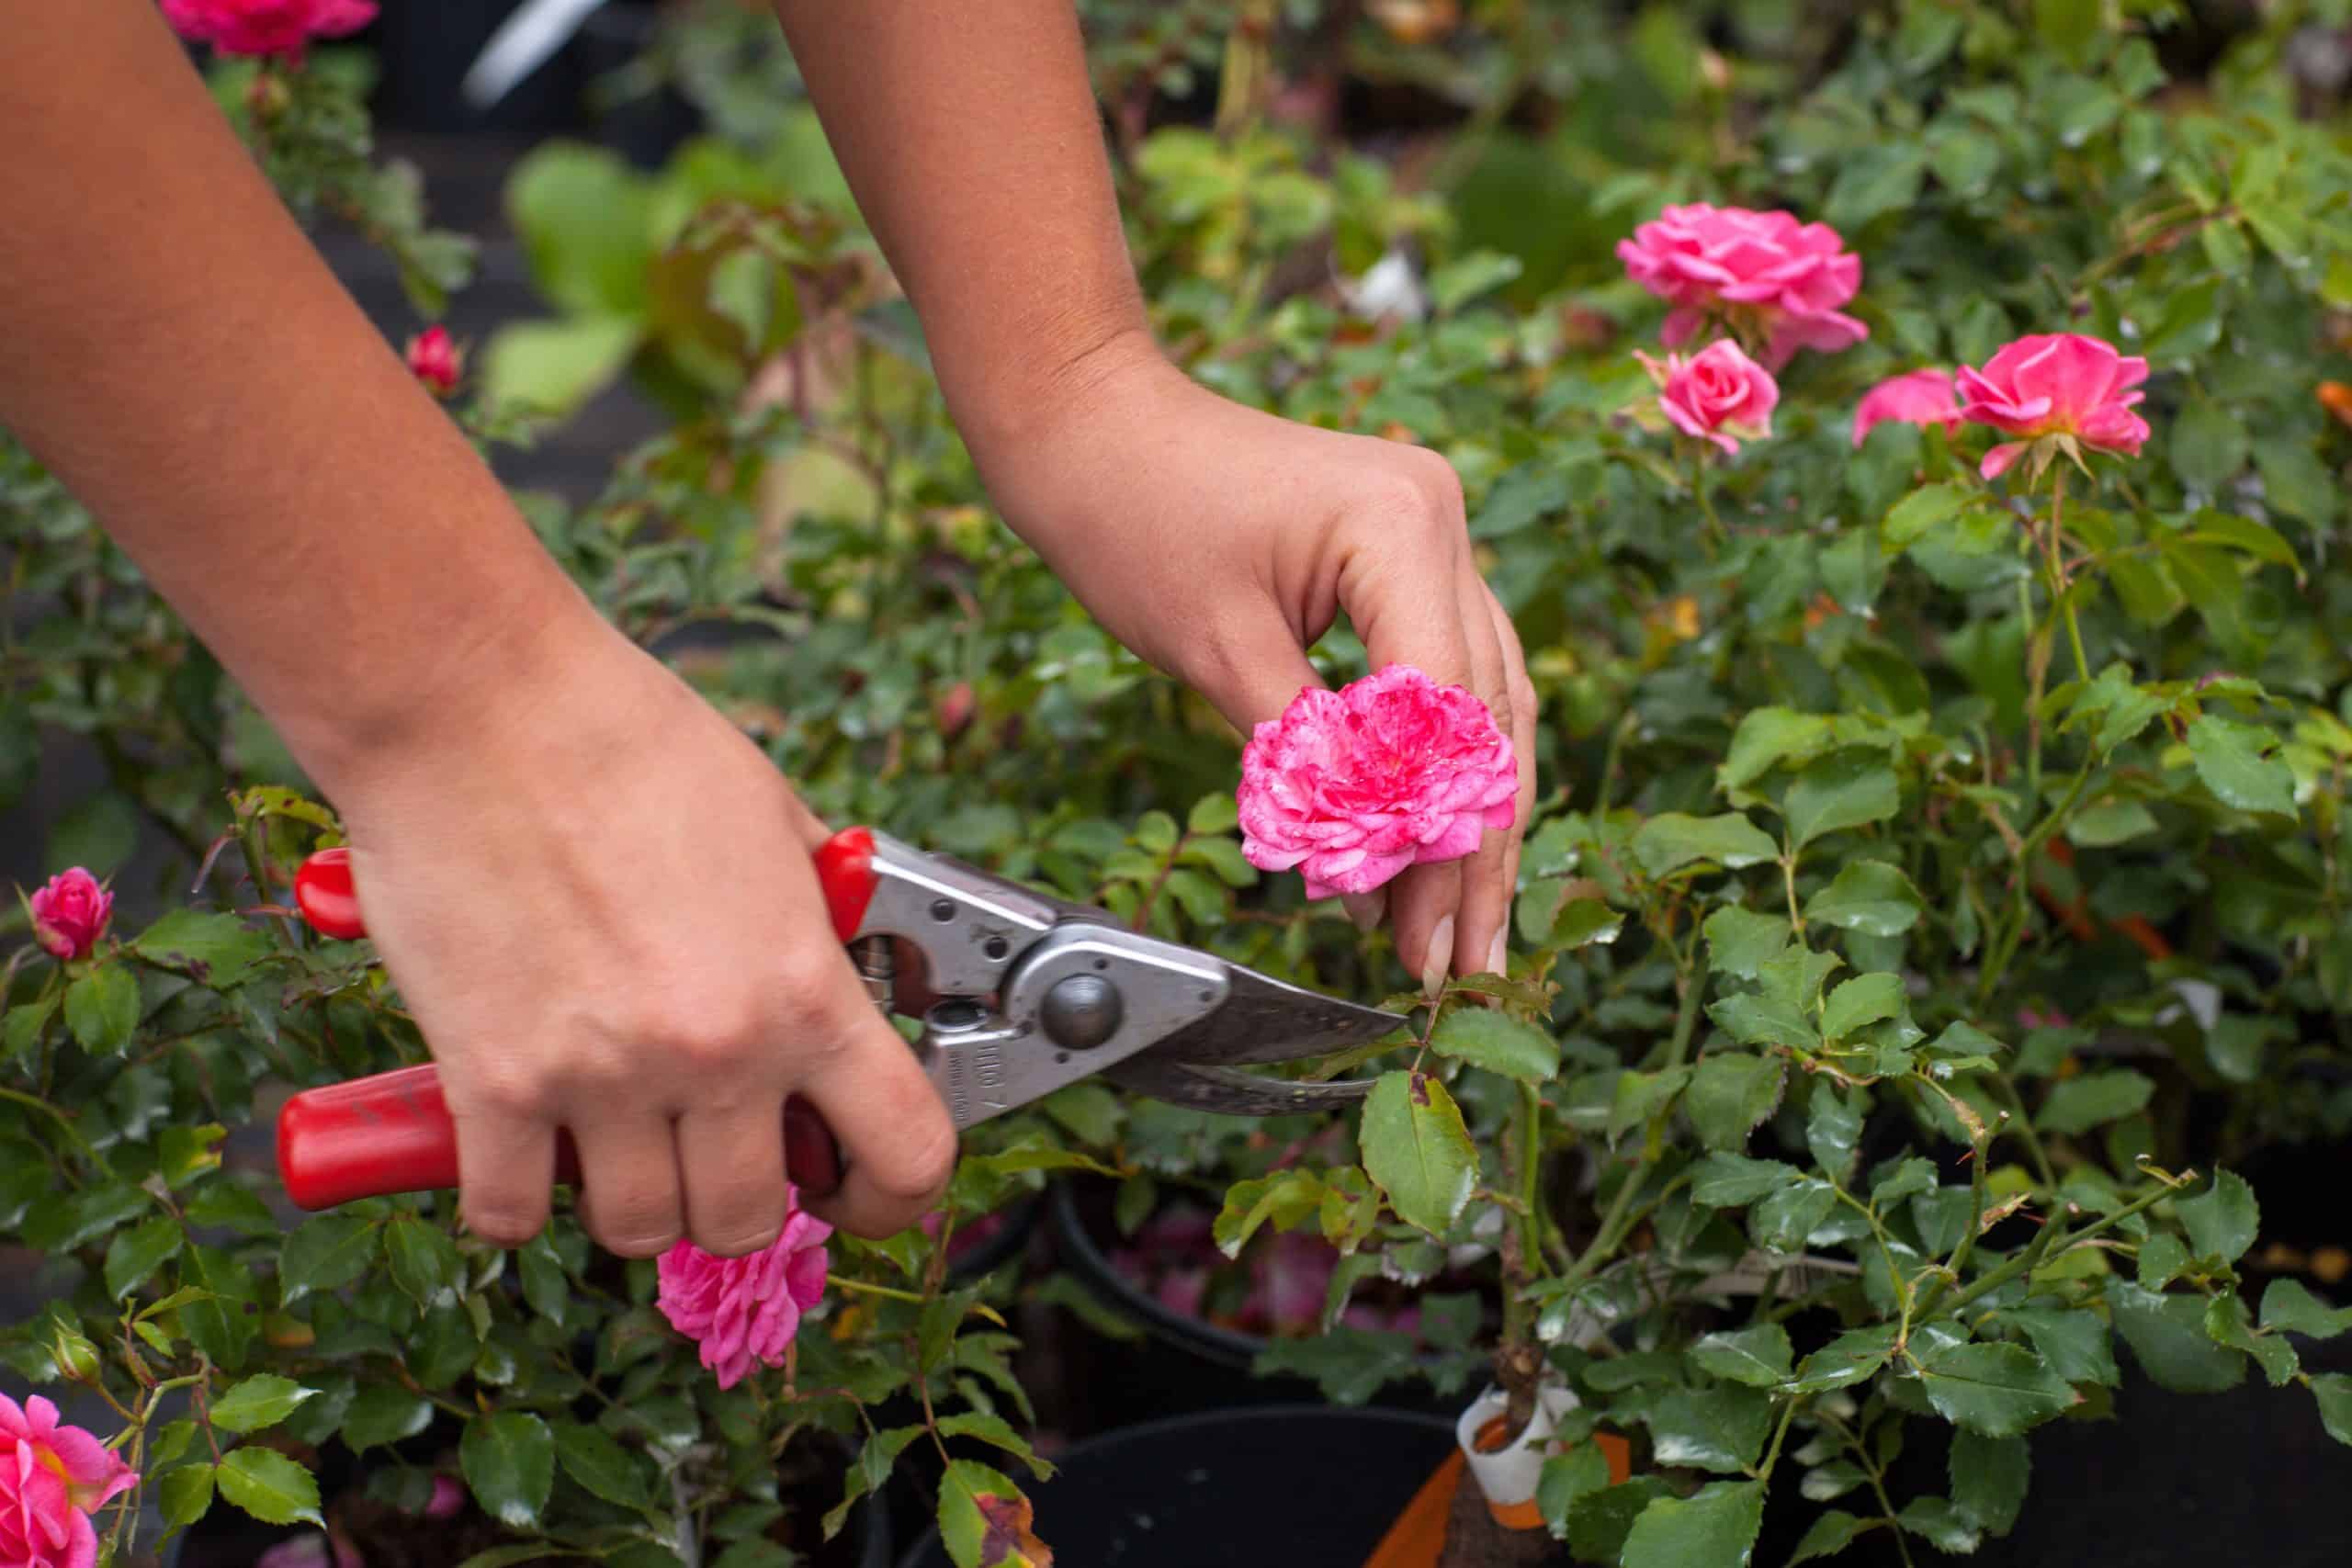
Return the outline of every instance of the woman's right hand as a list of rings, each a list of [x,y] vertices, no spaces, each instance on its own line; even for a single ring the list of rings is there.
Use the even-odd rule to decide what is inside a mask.
[[[784,1104],[797,1093],[829,1124],[849,1168],[841,1191],[804,1205],[852,1233],[878,1238],[919,1222],[952,1173],[957,1137],[943,1104],[897,1032],[872,1004],[834,932],[810,857],[828,834],[765,757],[673,674],[599,622],[578,632],[542,682],[498,682],[496,694],[417,741],[367,759],[335,782],[368,929],[438,1065],[457,1133],[464,1224],[495,1244],[520,1245],[548,1220],[558,1128],[568,1129],[580,1155],[584,1224],[601,1247],[628,1258],[655,1257],[683,1236],[720,1256],[741,1256],[772,1243],[786,1216]]]

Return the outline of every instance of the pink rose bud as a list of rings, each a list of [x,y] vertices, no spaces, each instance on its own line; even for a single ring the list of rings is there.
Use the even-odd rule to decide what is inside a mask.
[[[1689,360],[1671,353],[1663,366],[1643,354],[1636,355],[1660,388],[1659,406],[1670,421],[1687,434],[1713,442],[1728,454],[1737,452],[1740,439],[1755,439],[1770,434],[1770,417],[1780,396],[1774,378],[1728,339],[1715,341]]]
[[[1837,231],[1822,223],[1803,223],[1784,210],[1764,212],[1698,203],[1668,207],[1616,247],[1631,278],[1672,307],[1662,332],[1663,344],[1672,349],[1690,340],[1709,319],[1747,330],[1767,344],[1763,362],[1777,371],[1802,347],[1834,353],[1867,338],[1867,326],[1838,310],[1858,292],[1861,265]]]
[[[56,958],[68,961],[87,956],[106,930],[113,905],[113,897],[87,870],[75,866],[55,876],[28,898],[36,942]]]
[[[184,39],[209,44],[221,54],[277,58],[290,65],[300,65],[309,40],[315,37],[341,37],[356,32],[372,22],[377,13],[376,0],[161,0],[161,10],[169,23]]]
[[[1939,368],[1924,368],[1883,380],[1866,393],[1857,407],[1853,426],[1853,446],[1860,449],[1871,430],[1883,423],[1902,423],[1924,426],[1941,425],[1949,436],[1961,423],[1952,374]]]
[[[2028,335],[2001,348],[1980,370],[1963,367],[1957,373],[1962,417],[2022,439],[1995,446],[1984,458],[1980,470],[1985,479],[1996,478],[2039,441],[2053,440],[2064,449],[2083,447],[2135,457],[2152,432],[2145,421],[2131,411],[2145,395],[2134,389],[2148,377],[2146,359],[2123,355],[2104,341],[2075,333]]]
[[[659,1259],[657,1305],[675,1330],[699,1342],[701,1365],[716,1372],[720,1388],[730,1388],[750,1372],[754,1360],[772,1368],[782,1366],[803,1314],[821,1299],[830,1263],[826,1245],[833,1227],[799,1209],[796,1191],[787,1185],[786,1222],[778,1240],[761,1252],[741,1258],[721,1258],[682,1240]]]
[[[46,1398],[32,1394],[23,1405],[0,1393],[0,1562],[11,1568],[93,1568],[97,1557],[97,1538],[90,1515],[135,1483],[136,1473],[87,1430],[60,1424],[58,1408]]]
[[[1417,668],[1393,664],[1340,691],[1305,688],[1279,718],[1259,724],[1244,751],[1238,799],[1245,857],[1262,871],[1301,870],[1308,898],[1371,892],[1413,864],[1455,861],[1477,851],[1486,829],[1507,829],[1516,818],[1519,779],[1515,753],[1484,703],[1460,686],[1440,686]]]
[[[408,368],[435,396],[446,398],[456,390],[462,374],[462,357],[445,328],[436,323],[408,341],[405,352]]]

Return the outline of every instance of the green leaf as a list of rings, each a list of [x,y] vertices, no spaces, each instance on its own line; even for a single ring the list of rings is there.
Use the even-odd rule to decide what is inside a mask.
[[[1634,857],[1646,874],[1655,879],[1695,862],[1709,862],[1734,871],[1772,861],[1780,855],[1779,846],[1742,813],[1729,813],[1702,818],[1681,813],[1666,813],[1646,819],[1634,836],[1632,846]]]
[[[1543,1083],[1555,1076],[1559,1066],[1557,1043],[1551,1035],[1500,1010],[1486,1007],[1458,1006],[1450,1009],[1437,1024],[1430,1042],[1432,1050],[1482,1069],[1528,1083]]]
[[[1781,1046],[1794,1049],[1810,1049],[1819,1044],[1819,1036],[1802,1007],[1774,996],[1742,993],[1727,997],[1707,1007],[1708,1017],[1740,1043],[1758,1046]]]
[[[1842,1184],[1851,1179],[1863,1117],[1858,1102],[1827,1080],[1816,1079],[1811,1093],[1806,1135],[1808,1147],[1826,1176]]]
[[[1760,964],[1778,956],[1787,946],[1792,931],[1789,921],[1782,916],[1760,914],[1727,905],[1708,916],[1702,928],[1709,945],[1711,968],[1715,972],[1747,979],[1756,979]]]
[[[1778,1324],[1768,1324],[1738,1331],[1717,1331],[1700,1339],[1690,1351],[1690,1360],[1708,1374],[1755,1387],[1768,1387],[1791,1378],[1793,1348],[1786,1330]]]
[[[119,1301],[137,1291],[164,1264],[179,1254],[186,1237],[179,1221],[167,1217],[155,1217],[131,1229],[117,1233],[108,1245],[103,1268],[108,1296]]]
[[[1917,923],[1926,902],[1901,868],[1877,860],[1847,862],[1831,884],[1813,896],[1803,911],[1808,924],[1822,923],[1884,939],[1900,935]]]
[[[1567,1524],[1569,1548],[1577,1561],[1588,1563],[1616,1563],[1634,1524],[1652,1502],[1672,1495],[1664,1482],[1654,1475],[1639,1475],[1622,1484],[1611,1485],[1579,1497],[1569,1507]]]
[[[2223,1393],[2244,1382],[2246,1359],[2240,1352],[2215,1343],[2205,1330],[2203,1296],[2158,1294],[2126,1280],[2112,1280],[2106,1292],[2116,1326],[2148,1376],[2161,1386],[2178,1393]]]
[[[1623,1568],[1747,1568],[1762,1521],[1763,1486],[1758,1482],[1708,1483],[1687,1500],[1658,1498],[1643,1510],[1627,1537],[1621,1560]]]
[[[1201,797],[1193,806],[1187,815],[1187,830],[1193,835],[1211,836],[1228,834],[1238,826],[1238,797],[1231,792],[1221,791]]]
[[[1869,824],[1894,816],[1900,804],[1896,777],[1881,752],[1856,748],[1837,752],[1807,766],[1790,785],[1782,807],[1794,844],[1801,849],[1826,834]]]
[[[196,1523],[209,1511],[215,1489],[215,1468],[210,1462],[187,1464],[164,1472],[157,1483],[160,1510],[166,1525],[179,1529]]]
[[[1278,1231],[1291,1231],[1321,1213],[1327,1190],[1324,1181],[1308,1172],[1293,1168],[1235,1183],[1227,1191],[1225,1204],[1213,1224],[1213,1239],[1228,1258],[1238,1257],[1244,1245],[1261,1226],[1271,1221]]]
[[[2352,1374],[2329,1373],[2312,1376],[2310,1386],[2317,1403],[2325,1430],[2338,1442],[2352,1447]]]
[[[641,344],[642,326],[627,316],[580,316],[559,321],[513,322],[499,329],[485,346],[481,361],[483,398],[488,405],[559,417],[570,414],[616,380]]]
[[[1802,1180],[1801,1173],[1794,1168],[1781,1162],[1754,1159],[1733,1154],[1711,1153],[1693,1168],[1692,1201],[1710,1207],[1729,1208],[1744,1207],[1777,1190],[1794,1186]]]
[[[1597,942],[1604,944],[1613,942],[1622,930],[1624,917],[1600,899],[1575,898],[1562,904],[1539,945],[1559,952],[1574,951]]]
[[[59,998],[53,993],[6,1010],[4,1016],[0,1016],[0,1066],[28,1051],[38,1041],[59,1004]]]
[[[1902,551],[1981,499],[1982,492],[1974,486],[1956,481],[1945,481],[1913,491],[1889,511],[1882,523],[1882,541],[1890,551]]]
[[[2295,816],[2293,770],[2277,754],[2278,738],[2267,729],[2205,713],[2188,722],[2186,739],[2199,780],[2223,804],[2237,809]]]
[[[857,1461],[849,1467],[845,1479],[843,1500],[822,1517],[823,1539],[833,1540],[846,1522],[850,1511],[861,1497],[880,1492],[901,1453],[914,1439],[926,1434],[926,1427],[917,1425],[874,1431],[861,1447]]]
[[[175,1189],[186,1186],[196,1178],[219,1168],[221,1162],[217,1145],[225,1138],[226,1129],[221,1123],[209,1123],[196,1126],[178,1125],[164,1127],[158,1140],[158,1168],[168,1185]]]
[[[1541,1513],[1555,1536],[1565,1536],[1572,1508],[1579,1499],[1605,1489],[1611,1484],[1611,1470],[1608,1460],[1597,1444],[1587,1442],[1545,1459],[1540,1473],[1536,1498]]]
[[[1842,1510],[1831,1509],[1821,1513],[1801,1540],[1788,1562],[1790,1568],[1811,1560],[1833,1556],[1841,1552],[1860,1534],[1877,1525],[1878,1521],[1861,1519]]]
[[[1860,1383],[1874,1376],[1893,1356],[1897,1327],[1890,1324],[1848,1332],[1805,1359],[1794,1382],[1782,1392],[1795,1393],[1823,1393]]]
[[[303,1521],[324,1527],[316,1481],[306,1468],[275,1450],[243,1446],[229,1453],[220,1462],[215,1478],[220,1493],[232,1503],[264,1523],[282,1525]]]
[[[985,1411],[968,1411],[941,1418],[938,1423],[939,1433],[946,1437],[963,1437],[988,1443],[1021,1460],[1039,1481],[1050,1479],[1057,1468],[1035,1453],[1030,1443],[1001,1417]]]
[[[311,1291],[331,1292],[355,1281],[379,1256],[376,1224],[354,1215],[330,1213],[306,1220],[288,1234],[281,1250],[278,1272],[282,1304],[290,1304]]]
[[[2134,1114],[2145,1107],[2154,1095],[2154,1081],[2134,1070],[2117,1068],[2087,1072],[2052,1086],[2035,1122],[2041,1131],[2069,1135],[2080,1134],[2100,1125]]]
[[[2235,1173],[2219,1170],[2203,1194],[2177,1201],[2176,1211],[2199,1257],[2219,1256],[2224,1263],[2234,1262],[2251,1247],[2259,1232],[2259,1209],[2252,1187]]]
[[[570,1283],[560,1258],[549,1235],[544,1230],[515,1252],[517,1269],[525,1299],[533,1311],[560,1325],[565,1321],[570,1303]]]
[[[1826,1182],[1806,1178],[1796,1185],[1772,1193],[1757,1201],[1750,1213],[1750,1235],[1758,1247],[1771,1253],[1794,1253],[1806,1245],[1813,1233],[1826,1223],[1838,1203],[1836,1190]]]
[[[1023,1549],[1030,1506],[1015,1483],[997,1471],[973,1461],[958,1460],[948,1464],[939,1488],[938,1521],[941,1536],[956,1568],[1025,1568],[1036,1559]]]
[[[1991,1438],[1965,1429],[1956,1430],[1947,1462],[1953,1503],[1968,1521],[1978,1529],[1996,1536],[2006,1535],[2017,1521],[2031,1476],[2030,1443],[2022,1437]]]
[[[1460,1111],[1442,1082],[1423,1073],[1398,1071],[1383,1075],[1367,1099],[1359,1134],[1364,1170],[1384,1191],[1400,1220],[1442,1237],[1469,1201],[1479,1173],[1478,1155],[1465,1130]]]
[[[1868,1025],[1903,1015],[1906,998],[1900,976],[1882,972],[1863,975],[1842,983],[1830,992],[1823,1008],[1819,1028],[1824,1038],[1833,1041],[1843,1039]]]
[[[1901,139],[1868,140],[1838,161],[1838,170],[1820,213],[1825,221],[1849,233],[1880,216],[1911,208],[1917,200],[1927,167],[1927,150],[1921,142]]]
[[[2335,523],[2341,487],[2327,466],[2317,457],[2310,437],[2276,434],[2258,438],[2254,445],[2255,463],[2263,481],[2266,504],[2280,513],[2301,518],[2316,529],[2324,529]]]
[[[2090,1383],[2110,1388],[2120,1386],[2120,1375],[2113,1356],[2109,1325],[2090,1308],[2022,1307],[1997,1313],[1996,1321],[2022,1331],[2052,1370],[2072,1383]]]
[[[427,1399],[390,1384],[375,1384],[360,1389],[345,1416],[341,1430],[344,1442],[355,1450],[395,1444],[423,1432],[431,1423],[434,1409]]]
[[[534,1528],[548,1500],[555,1470],[555,1444],[548,1424],[536,1415],[508,1411],[471,1418],[460,1442],[460,1462],[466,1480],[480,1506],[502,1522],[517,1530]]]
[[[2352,1308],[2331,1309],[2320,1301],[2296,1280],[2275,1279],[2267,1289],[2262,1299],[2260,1316],[2262,1327],[2301,1335],[2323,1340],[2333,1338],[2352,1328]]]
[[[2007,1342],[1950,1345],[1930,1354],[1921,1364],[1923,1390],[1938,1412],[1957,1425],[1988,1438],[2013,1437],[2062,1414],[2078,1398],[2071,1385],[2026,1348]]]
[[[1707,1148],[1736,1152],[1745,1146],[1752,1131],[1773,1113],[1779,1103],[1788,1070],[1782,1060],[1740,1052],[1718,1052],[1700,1060],[1684,1097],[1684,1107]]]
[[[2186,485],[2211,495],[2244,468],[2250,451],[2247,431],[2236,415],[2221,403],[2199,398],[2189,400],[2171,420],[2169,448],[2175,472]]]
[[[507,213],[523,243],[535,283],[560,309],[573,312],[609,311],[629,313],[643,309],[656,243],[652,184],[615,152],[573,142],[551,141],[536,149],[517,165],[506,186]]]
[[[2089,65],[2091,48],[2101,31],[2103,6],[2100,0],[2034,0],[2033,10],[2036,28],[2042,40],[2067,63],[2080,67]]]
[[[386,1249],[394,1282],[422,1308],[431,1306],[447,1293],[454,1292],[464,1280],[463,1262],[449,1235],[409,1214],[396,1215],[385,1232]]]
[[[243,1380],[212,1403],[209,1414],[212,1426],[241,1434],[271,1427],[283,1420],[315,1393],[285,1377],[270,1374],[257,1374]]]
[[[187,972],[197,981],[220,990],[233,986],[271,950],[268,939],[231,914],[201,912],[182,908],[166,913],[130,944],[141,955],[156,964]]]
[[[560,1421],[553,1427],[554,1452],[564,1472],[591,1494],[616,1506],[640,1510],[650,1506],[650,1494],[646,1471],[608,1434],[598,1427],[571,1421]]]
[[[141,996],[136,977],[127,966],[106,963],[76,978],[64,992],[63,1015],[76,1042],[92,1055],[111,1055],[129,1043],[141,1017]]]
[[[1435,269],[1429,276],[1427,286],[1431,302],[1441,313],[1451,314],[1474,299],[1517,280],[1524,265],[1518,256],[1492,251],[1473,251]]]
[[[1930,1495],[1915,1498],[1902,1509],[1896,1520],[1902,1529],[1929,1541],[1941,1551],[1962,1554],[1973,1553],[1980,1543],[1980,1530],[1948,1499]]]

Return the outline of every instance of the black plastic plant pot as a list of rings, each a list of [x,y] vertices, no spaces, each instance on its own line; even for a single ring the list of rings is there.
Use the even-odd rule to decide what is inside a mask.
[[[1155,1339],[1215,1365],[1247,1373],[1269,1344],[1264,1337],[1238,1331],[1171,1309],[1124,1276],[1091,1235],[1080,1208],[1076,1183],[1066,1180],[1054,1183],[1050,1195],[1056,1239],[1063,1262],[1102,1303],[1119,1315],[1142,1325]]]
[[[1454,1443],[1450,1425],[1437,1417],[1389,1410],[1276,1405],[1172,1417],[1107,1433],[1068,1450],[1052,1480],[1023,1485],[1035,1508],[1035,1529],[1061,1562],[1094,1568],[1195,1568],[1220,1562],[1293,1568],[1361,1568],[1405,1507],[1443,1461]],[[899,1562],[899,1568],[949,1568],[950,1559],[934,1527]]]

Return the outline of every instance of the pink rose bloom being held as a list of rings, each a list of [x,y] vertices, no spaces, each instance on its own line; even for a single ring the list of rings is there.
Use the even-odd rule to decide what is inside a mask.
[[[2059,451],[2081,463],[2081,447],[2135,457],[2152,432],[2144,420],[2132,411],[2145,396],[2135,389],[2148,377],[2148,362],[2141,356],[2124,356],[2106,342],[2078,333],[2029,335],[2001,348],[1980,370],[1963,367],[1957,373],[1962,418],[2020,438],[1992,448],[1980,467],[1984,479],[1997,478],[2024,455],[2047,441],[2032,465],[2035,475]]]
[[[1867,338],[1867,326],[1839,310],[1858,292],[1861,265],[1837,231],[1822,223],[1803,223],[1791,213],[1693,204],[1668,207],[1616,247],[1631,278],[1671,306],[1661,337],[1669,349],[1688,342],[1711,317],[1748,333],[1750,341],[1762,341],[1764,363],[1778,371],[1802,348],[1835,353]]]
[[[754,1362],[772,1368],[782,1366],[803,1314],[821,1299],[829,1268],[828,1243],[833,1227],[799,1209],[795,1192],[787,1186],[787,1217],[778,1240],[762,1252],[740,1258],[722,1258],[682,1240],[659,1259],[657,1305],[675,1330],[700,1342],[700,1364],[715,1372],[721,1389],[730,1388],[750,1372]]]
[[[60,1424],[55,1404],[36,1394],[22,1406],[0,1393],[0,1563],[11,1568],[94,1568],[98,1542],[90,1515],[135,1483],[135,1473],[86,1430]]]
[[[66,962],[85,956],[91,952],[109,923],[114,896],[84,868],[75,866],[53,877],[28,898],[35,940],[49,954]]]
[[[1893,377],[1877,384],[1865,394],[1857,407],[1853,426],[1852,445],[1860,449],[1871,430],[1882,423],[1892,423],[1941,426],[1949,436],[1961,423],[1953,375],[1940,368],[1925,368]]]
[[[1659,409],[1684,434],[1713,442],[1727,453],[1736,453],[1740,439],[1755,439],[1770,434],[1770,417],[1779,399],[1779,387],[1770,374],[1744,353],[1737,344],[1727,339],[1715,341],[1690,359],[1670,354],[1663,365],[1643,354],[1636,355],[1660,389]]]
[[[183,38],[209,44],[222,54],[277,58],[290,63],[300,63],[310,38],[346,36],[368,26],[377,16],[376,0],[161,0],[163,14]]]
[[[1417,668],[1392,665],[1340,691],[1305,688],[1280,718],[1259,724],[1244,750],[1238,799],[1245,857],[1262,871],[1301,870],[1309,898],[1371,893],[1413,864],[1449,862],[1476,852],[1487,829],[1507,829],[1515,819],[1518,776],[1516,755],[1484,703],[1462,687],[1439,685]]]

